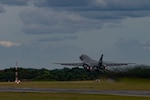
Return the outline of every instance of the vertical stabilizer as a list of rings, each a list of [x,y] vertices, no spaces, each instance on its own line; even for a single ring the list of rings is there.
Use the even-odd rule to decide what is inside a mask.
[[[102,66],[103,64],[103,54],[102,54],[99,60],[99,65]]]
[[[103,54],[102,54],[99,60],[99,62],[103,62]]]

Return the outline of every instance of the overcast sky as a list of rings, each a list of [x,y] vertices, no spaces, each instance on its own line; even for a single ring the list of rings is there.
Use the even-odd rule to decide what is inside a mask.
[[[0,0],[0,69],[8,68],[15,66],[16,60],[19,66],[29,68],[46,68],[48,69],[61,68],[62,66],[51,64],[54,62],[80,62],[78,57],[82,54],[86,54],[95,59],[99,59],[100,55],[104,53],[104,60],[108,61],[119,62],[133,62],[133,63],[150,65],[150,0]]]

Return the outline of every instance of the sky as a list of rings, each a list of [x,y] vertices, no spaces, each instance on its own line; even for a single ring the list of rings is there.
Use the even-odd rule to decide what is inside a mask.
[[[104,61],[121,62],[129,62],[133,63],[140,64],[150,65],[150,0],[0,0],[0,69],[14,67],[17,61],[19,66],[27,68],[43,68],[50,69],[61,68],[64,66],[56,65],[52,63],[59,62],[80,62],[79,57],[81,54],[85,54],[96,60],[99,59],[101,54],[104,54]]]

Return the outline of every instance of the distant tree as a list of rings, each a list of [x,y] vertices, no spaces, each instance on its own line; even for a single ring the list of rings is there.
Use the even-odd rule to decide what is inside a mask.
[[[82,68],[77,67],[71,68],[56,69],[52,70],[48,70],[44,68],[40,69],[26,68],[18,68],[19,78],[19,80],[39,81],[69,81],[92,80],[98,79],[102,77],[115,78],[115,79],[125,77],[131,77],[142,78],[146,78],[150,79],[150,66],[139,65],[132,68],[126,69],[123,71],[119,70],[104,72],[106,71],[94,72],[96,71],[90,72],[89,72],[85,70]],[[0,81],[15,81],[15,68],[8,68],[10,69],[5,69],[0,71]]]

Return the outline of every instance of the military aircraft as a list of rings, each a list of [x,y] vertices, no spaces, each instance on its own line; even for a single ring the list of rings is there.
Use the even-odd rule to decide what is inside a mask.
[[[102,54],[99,60],[99,61],[94,60],[90,58],[90,57],[86,55],[82,55],[79,57],[82,62],[80,63],[55,63],[53,64],[57,64],[69,66],[84,66],[82,67],[88,71],[108,71],[107,67],[110,66],[120,66],[132,64],[134,63],[115,63],[103,61],[103,54]]]

